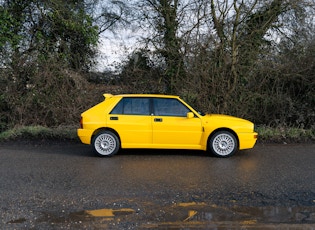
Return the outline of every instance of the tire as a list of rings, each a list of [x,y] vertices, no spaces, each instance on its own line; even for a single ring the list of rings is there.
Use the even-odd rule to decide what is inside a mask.
[[[220,132],[216,132],[211,138],[209,142],[209,147],[211,151],[215,156],[220,157],[229,157],[233,155],[238,149],[238,142],[236,138],[231,132],[227,131],[218,131]]]
[[[115,154],[119,151],[120,147],[120,142],[118,137],[113,132],[109,131],[101,131],[94,136],[92,141],[95,152],[97,155],[102,157],[107,156],[111,156]]]

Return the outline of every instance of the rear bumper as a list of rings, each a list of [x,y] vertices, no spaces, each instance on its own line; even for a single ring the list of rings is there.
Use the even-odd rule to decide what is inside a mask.
[[[258,133],[254,132],[252,133],[241,133],[238,135],[239,139],[239,148],[240,150],[244,149],[248,149],[253,148],[256,142],[258,137]]]
[[[82,143],[87,144],[91,144],[91,138],[93,134],[93,130],[81,129],[77,129],[77,134]]]

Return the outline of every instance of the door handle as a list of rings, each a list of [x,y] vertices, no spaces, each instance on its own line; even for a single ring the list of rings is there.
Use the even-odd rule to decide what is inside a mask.
[[[161,118],[154,118],[154,122],[162,122],[164,120]]]
[[[110,117],[110,120],[118,120],[118,117]]]

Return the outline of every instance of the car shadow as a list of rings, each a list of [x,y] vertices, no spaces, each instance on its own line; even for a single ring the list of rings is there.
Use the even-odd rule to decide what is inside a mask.
[[[213,155],[209,152],[197,150],[182,150],[174,149],[168,150],[170,149],[121,149],[114,157],[121,155],[122,156],[135,155],[139,156],[140,155],[161,156],[171,155],[172,156],[197,156],[208,157]]]

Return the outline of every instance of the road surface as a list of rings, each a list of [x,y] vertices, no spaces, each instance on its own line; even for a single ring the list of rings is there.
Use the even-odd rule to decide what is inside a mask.
[[[231,158],[223,159],[209,156],[206,152],[196,151],[134,150],[125,150],[110,158],[95,157],[91,147],[75,142],[34,141],[30,143],[25,141],[0,143],[0,188],[1,216],[0,229],[315,229],[315,144],[283,145],[259,144],[253,149],[239,152]]]

